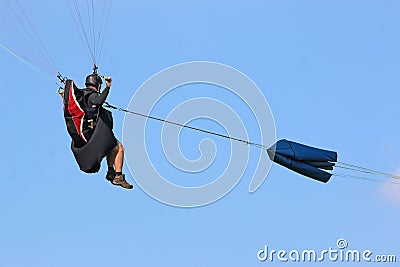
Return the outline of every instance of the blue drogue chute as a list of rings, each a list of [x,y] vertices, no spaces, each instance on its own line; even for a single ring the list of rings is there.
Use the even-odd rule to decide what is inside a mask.
[[[321,149],[282,139],[275,143],[272,147],[267,150],[269,156],[272,161],[281,165],[291,170],[308,177],[325,183],[328,182],[333,174],[326,171],[327,170],[332,170],[337,160],[337,152]]]

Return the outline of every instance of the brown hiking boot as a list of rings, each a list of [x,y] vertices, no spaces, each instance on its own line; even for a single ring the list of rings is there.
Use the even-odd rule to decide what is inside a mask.
[[[118,175],[112,180],[112,184],[118,186],[120,186],[127,189],[132,189],[133,187],[133,185],[129,184],[125,179],[125,174],[121,174],[123,175]]]

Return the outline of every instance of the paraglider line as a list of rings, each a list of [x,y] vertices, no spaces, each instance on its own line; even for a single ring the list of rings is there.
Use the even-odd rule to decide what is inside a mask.
[[[55,71],[57,71],[57,69],[51,57],[43,43],[40,37],[30,21],[27,16],[24,10],[18,0],[16,0],[18,6],[22,13],[25,18],[25,19],[35,35],[41,47],[46,55],[47,59],[49,60],[49,64],[52,66]]]
[[[99,40],[101,36],[101,40],[99,46],[98,44],[97,58],[99,59],[101,57],[103,45],[104,43],[104,39],[107,29],[109,21],[110,12],[111,10],[112,0],[109,3],[107,15],[105,25],[103,30],[102,37],[101,34],[101,29],[99,32]]]
[[[83,37],[81,32],[79,28],[78,22],[77,22],[75,17],[74,16],[73,12],[68,2],[68,0],[66,0],[66,2],[68,9],[73,21],[79,36],[80,37],[84,47],[85,47],[86,52],[89,58],[91,58],[90,50],[88,46],[86,45],[84,37]]]
[[[25,59],[22,57],[18,55],[4,45],[0,43],[0,47],[13,56],[32,69],[40,74],[48,80],[51,80],[47,77],[49,76],[45,76],[44,72],[41,71],[41,70],[30,63]],[[53,73],[47,70],[49,73],[53,74]],[[34,61],[30,60],[28,60],[32,62]],[[39,66],[37,63],[35,64]]]
[[[9,2],[9,1],[5,0],[5,1],[15,18],[16,18],[30,40],[30,41],[27,42],[31,42],[33,45],[41,55],[49,66],[50,67],[54,69],[54,71],[57,71],[57,69],[52,62],[50,57],[47,52],[47,57],[46,54],[46,50],[43,45],[29,20],[28,19],[22,7],[19,3],[17,0],[17,2],[19,10],[20,10],[24,17],[28,25],[22,21],[21,17],[20,17],[12,6]],[[32,34],[32,31],[36,36],[36,37],[39,41],[39,45]],[[26,26],[30,26],[31,30],[30,32]],[[41,44],[42,48],[40,46]]]
[[[93,50],[90,44],[85,28],[83,24],[83,22],[82,17],[80,12],[79,7],[76,0],[73,0],[73,5],[74,3],[75,10],[77,14],[80,25],[84,36],[84,39],[88,48],[88,52],[89,51],[94,64],[96,63],[96,60],[94,55]]]

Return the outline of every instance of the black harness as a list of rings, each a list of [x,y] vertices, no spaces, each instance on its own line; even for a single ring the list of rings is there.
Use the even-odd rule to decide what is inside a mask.
[[[90,95],[94,94],[98,94],[98,92],[90,88],[80,89],[77,88],[72,80],[66,80],[64,90],[64,116],[68,132],[74,142],[78,146],[82,146],[86,144],[91,138],[96,127],[99,116],[100,107],[95,105],[90,105],[89,100]]]

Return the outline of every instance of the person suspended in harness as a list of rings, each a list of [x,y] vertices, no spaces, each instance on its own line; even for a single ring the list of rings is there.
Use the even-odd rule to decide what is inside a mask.
[[[86,77],[85,85],[86,89],[78,89],[72,80],[66,80],[64,90],[62,95],[64,103],[64,116],[66,123],[68,132],[72,138],[71,149],[78,164],[81,170],[87,173],[94,173],[99,171],[102,159],[106,157],[108,168],[106,179],[114,185],[129,189],[134,187],[126,181],[125,176],[122,172],[124,157],[124,147],[115,137],[112,131],[113,127],[113,122],[112,113],[101,106],[105,103],[110,90],[112,79],[111,77],[105,78],[106,84],[106,88],[100,93],[102,83],[102,79],[96,74],[91,74]]]

